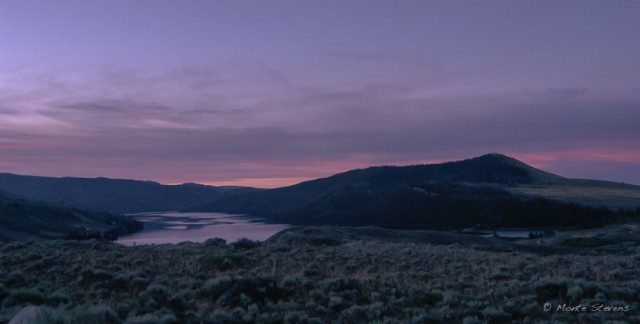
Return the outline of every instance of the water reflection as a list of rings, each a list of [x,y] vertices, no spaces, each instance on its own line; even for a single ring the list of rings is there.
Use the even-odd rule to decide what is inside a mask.
[[[138,220],[144,222],[144,231],[119,238],[118,243],[125,245],[177,243],[188,241],[195,242],[203,242],[210,238],[217,237],[222,238],[230,242],[236,241],[241,238],[264,241],[272,235],[289,226],[285,224],[266,224],[257,218],[223,213],[187,213],[167,212],[165,213],[146,213],[132,215]]]

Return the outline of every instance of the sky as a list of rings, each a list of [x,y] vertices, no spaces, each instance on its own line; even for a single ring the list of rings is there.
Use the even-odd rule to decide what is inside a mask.
[[[374,165],[401,165],[459,160],[493,152],[508,154],[532,165],[566,177],[601,179],[640,185],[640,1],[550,1],[420,1],[416,0],[176,1],[154,0],[120,1],[60,1],[0,0],[0,172],[49,176],[107,177],[152,180],[168,184],[192,182],[220,185],[276,187]]]

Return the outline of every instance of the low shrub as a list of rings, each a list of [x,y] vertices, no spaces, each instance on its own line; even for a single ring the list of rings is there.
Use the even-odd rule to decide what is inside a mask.
[[[482,311],[482,314],[487,322],[490,323],[503,323],[511,321],[511,315],[507,313],[503,310],[499,308],[493,306],[489,306]]]
[[[337,239],[328,237],[322,237],[318,238],[313,238],[309,240],[309,244],[313,246],[336,246],[342,244],[343,242]]]
[[[0,283],[0,304],[2,304],[2,302],[7,295],[8,293],[6,288],[4,284]]]
[[[249,239],[245,238],[241,238],[241,239],[231,244],[231,246],[235,249],[239,250],[243,250],[252,249],[260,245],[260,243],[256,241],[253,241]]]
[[[121,322],[117,314],[110,306],[101,304],[97,305],[85,307],[80,307],[73,310],[72,314],[73,322],[78,323],[94,323],[115,324]]]
[[[47,304],[56,307],[63,304],[65,305],[70,304],[72,303],[73,299],[70,293],[63,289],[59,289],[57,290],[47,297]]]
[[[216,301],[220,295],[228,289],[233,283],[233,279],[228,275],[225,275],[220,277],[212,279],[206,281],[203,286],[198,292],[200,297],[209,299],[213,301]]]
[[[13,285],[17,285],[21,284],[25,282],[25,275],[22,271],[18,270],[17,271],[13,271],[8,273],[3,279],[1,279],[4,283],[4,284],[12,286]]]
[[[152,283],[154,284],[149,285],[146,289],[141,296],[141,299],[145,300],[146,304],[154,308],[162,308],[168,304],[168,300],[170,293],[169,288],[164,285],[156,283]]]
[[[342,296],[338,296],[334,295],[329,298],[328,307],[331,312],[336,313],[352,305],[354,303],[350,300],[345,300]]]
[[[41,305],[45,303],[47,299],[45,295],[39,290],[35,288],[21,288],[19,289],[11,290],[9,297],[4,300],[3,304],[5,307],[9,306],[29,304],[34,305]]]
[[[226,240],[219,238],[216,237],[216,238],[207,239],[203,244],[206,246],[211,247],[222,247],[226,246]]]
[[[225,254],[207,255],[200,258],[199,262],[203,270],[212,271],[227,271],[233,269],[242,268],[246,268],[255,261],[248,256],[242,253],[227,253]]]
[[[232,284],[222,293],[217,301],[223,305],[230,306],[245,305],[251,303],[263,304],[268,300],[275,301],[279,299],[280,295],[280,289],[278,288],[274,279],[266,277],[245,277],[234,280]]]
[[[366,305],[364,306],[354,305],[345,310],[341,312],[338,319],[340,322],[353,323],[360,323],[371,322],[375,320],[381,320],[382,315],[384,310],[381,304],[375,304],[371,305]]]
[[[82,282],[85,284],[90,284],[98,282],[106,282],[112,279],[113,275],[107,271],[101,270],[89,269],[85,269],[80,274]]]
[[[105,285],[105,287],[112,291],[125,291],[129,290],[131,281],[131,279],[128,275],[124,274],[118,274]]]
[[[564,240],[563,244],[572,247],[597,247],[607,245],[612,243],[605,239],[597,237],[575,237]]]
[[[406,293],[401,303],[404,307],[423,306],[431,305],[432,306],[442,301],[444,297],[441,293],[437,292],[430,292],[420,288],[410,287]]]
[[[138,316],[133,316],[128,318],[123,324],[164,324],[177,323],[179,322],[173,314],[159,312],[161,313],[150,313]]]
[[[551,300],[563,300],[567,294],[567,285],[566,281],[562,280],[558,281],[550,281],[547,280],[539,282],[535,287],[535,290],[537,294],[537,301],[541,304]]]
[[[193,309],[194,303],[190,302],[193,298],[193,292],[189,291],[181,291],[171,294],[168,298],[168,306],[175,314],[180,315],[184,315],[188,310]]]

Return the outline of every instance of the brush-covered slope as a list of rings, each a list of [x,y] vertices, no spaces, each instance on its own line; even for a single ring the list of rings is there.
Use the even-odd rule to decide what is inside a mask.
[[[632,185],[604,181],[576,179],[565,179],[565,181],[549,184],[523,184],[516,186],[505,188],[510,192],[523,195],[543,197],[560,201],[571,202],[594,207],[604,206],[611,209],[615,209],[634,210],[640,208],[640,187]]]
[[[162,185],[157,182],[100,178],[74,178],[70,177],[60,178],[16,175],[15,174],[0,174],[0,190],[30,199],[81,208],[118,213],[129,213],[155,211],[178,210],[200,205],[210,201],[240,193],[255,190],[251,188],[234,187],[230,188],[209,186],[194,184],[170,185]]]
[[[95,238],[113,240],[119,235],[136,232],[142,229],[142,224],[128,217],[104,212],[97,212],[58,206],[54,206],[39,202],[22,199],[0,192],[0,239],[9,240],[48,239],[78,239]]]
[[[575,204],[511,193],[504,189],[522,186],[552,186],[570,183],[570,180],[534,168],[512,158],[498,154],[490,154],[467,160],[440,164],[399,167],[374,167],[346,172],[326,178],[305,182],[288,187],[244,194],[216,201],[200,208],[201,210],[220,211],[251,214],[293,224],[334,225],[375,225],[398,228],[452,228],[479,225],[507,227],[554,226],[592,226],[601,225],[613,216],[612,211],[582,206]]]

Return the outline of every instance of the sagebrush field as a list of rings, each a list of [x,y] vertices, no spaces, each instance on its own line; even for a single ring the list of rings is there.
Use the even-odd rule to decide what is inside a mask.
[[[44,323],[273,323],[325,323],[474,322],[603,322],[608,321],[639,322],[640,278],[640,249],[634,246],[603,252],[593,251],[587,255],[573,254],[547,255],[476,245],[436,245],[353,239],[343,240],[315,238],[305,241],[272,240],[262,243],[245,240],[230,244],[216,238],[203,243],[129,247],[94,241],[50,241],[5,243],[0,245],[0,322],[5,323],[27,305],[39,305],[34,311]],[[589,311],[569,311],[568,307],[587,306]],[[553,309],[545,312],[545,303]]]

